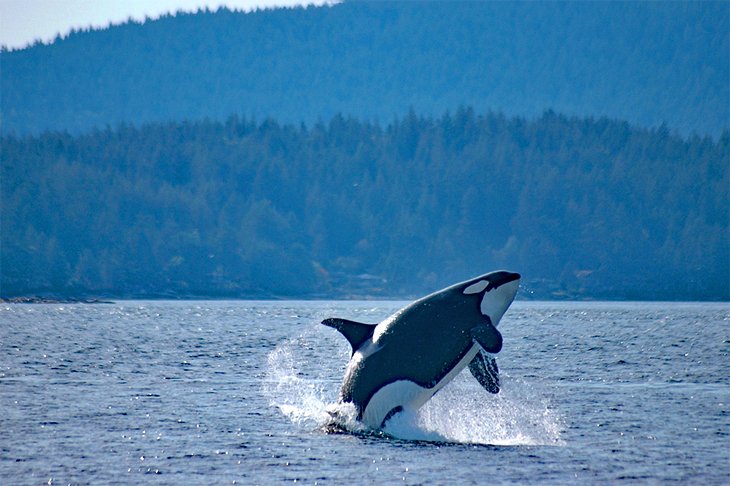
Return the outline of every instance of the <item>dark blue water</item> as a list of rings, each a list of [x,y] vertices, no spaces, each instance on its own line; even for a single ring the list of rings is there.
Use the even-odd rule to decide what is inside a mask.
[[[499,325],[505,341],[498,359],[503,378],[503,391],[494,397],[483,391],[468,372],[461,374],[414,417],[401,417],[388,426],[389,437],[364,433],[328,434],[322,431],[327,405],[335,401],[350,346],[337,332],[316,323],[331,315],[377,323],[403,303],[389,302],[129,302],[104,305],[0,305],[0,478],[4,484],[131,483],[265,484],[296,481],[308,484],[379,483],[431,484],[522,483],[664,483],[668,482],[730,484],[730,305],[701,303],[514,303]]]

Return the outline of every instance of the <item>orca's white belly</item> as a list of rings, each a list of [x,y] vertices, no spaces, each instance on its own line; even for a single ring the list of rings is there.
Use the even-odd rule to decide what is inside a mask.
[[[474,344],[459,362],[432,388],[425,388],[409,380],[401,380],[387,384],[378,390],[370,400],[362,415],[362,421],[371,428],[380,428],[388,414],[399,406],[406,411],[414,412],[422,406],[437,392],[447,384],[472,361],[480,349],[478,345]]]

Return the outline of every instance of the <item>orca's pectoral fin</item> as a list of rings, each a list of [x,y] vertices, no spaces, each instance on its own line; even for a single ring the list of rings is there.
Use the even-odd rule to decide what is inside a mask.
[[[498,393],[500,389],[499,373],[495,358],[487,353],[496,353],[501,350],[503,340],[501,335],[497,329],[492,324],[487,316],[488,321],[471,329],[471,335],[473,339],[481,348],[469,365],[470,372],[485,389],[491,393]]]
[[[502,337],[498,330],[490,322],[486,322],[471,329],[471,336],[481,347],[485,351],[491,353],[497,353],[501,350],[503,341]]]
[[[353,353],[366,341],[372,337],[375,328],[377,324],[369,324],[337,318],[329,318],[322,321],[322,324],[338,330],[348,341],[351,344]]]
[[[500,390],[500,385],[499,372],[495,358],[486,354],[480,350],[480,351],[471,362],[469,365],[469,369],[472,374],[487,392],[497,394]]]

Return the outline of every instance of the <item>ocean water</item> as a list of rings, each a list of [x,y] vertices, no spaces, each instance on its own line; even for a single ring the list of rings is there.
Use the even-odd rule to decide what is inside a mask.
[[[346,433],[326,433],[327,407],[335,403],[350,347],[337,332],[317,323],[331,315],[375,323],[402,306],[403,302],[273,302],[126,301],[110,304],[0,304],[0,480],[1,484],[150,483],[173,484],[366,484],[436,484],[531,483],[570,484],[661,483],[730,484],[730,303],[569,303],[515,302],[500,324],[505,346],[498,357],[504,387],[498,396],[484,392],[466,370],[413,416],[399,416],[388,425],[385,434],[364,430],[354,422]]]

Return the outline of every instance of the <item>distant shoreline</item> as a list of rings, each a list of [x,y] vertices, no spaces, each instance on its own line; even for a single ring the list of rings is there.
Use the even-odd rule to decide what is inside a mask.
[[[123,301],[260,301],[401,301],[411,301],[416,299],[420,296],[345,295],[335,296],[259,296],[199,296],[139,296],[105,297],[52,297],[30,296],[0,297],[0,304],[113,304]],[[518,295],[515,302],[552,302],[556,303],[565,302],[666,302],[678,303],[684,302],[730,304],[729,300],[691,300],[641,299],[634,298],[626,299],[618,299],[590,297],[558,298],[526,298]]]
[[[115,302],[107,299],[91,298],[60,298],[50,297],[28,296],[18,296],[20,297],[0,298],[0,303],[27,304],[79,304],[77,303],[86,304],[112,304]]]

